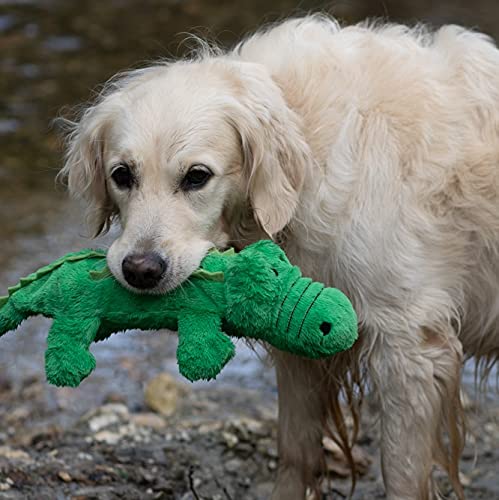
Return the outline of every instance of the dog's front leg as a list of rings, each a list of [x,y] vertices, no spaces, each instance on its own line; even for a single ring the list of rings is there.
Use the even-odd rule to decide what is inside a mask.
[[[379,399],[381,412],[381,444],[382,468],[387,497],[391,500],[427,500],[433,497],[431,474],[434,465],[438,464],[447,470],[458,498],[464,498],[458,475],[458,462],[462,446],[463,430],[461,426],[459,390],[462,355],[461,345],[451,328],[430,329],[422,328],[414,336],[404,333],[379,335],[369,363],[370,374]],[[445,433],[448,437],[448,444],[442,439]]]
[[[275,353],[275,358],[279,397],[278,440],[279,466],[277,479],[271,500],[304,500],[307,487],[314,486],[321,471],[323,455],[322,444],[323,431],[322,427],[323,417],[325,410],[321,401],[322,376],[319,363],[283,353]]]

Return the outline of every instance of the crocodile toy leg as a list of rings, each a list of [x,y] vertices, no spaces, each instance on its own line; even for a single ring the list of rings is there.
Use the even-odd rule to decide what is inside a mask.
[[[177,350],[177,359],[180,373],[192,382],[203,379],[208,380],[215,378],[229,360],[234,356],[235,350],[234,345],[230,339],[221,329],[221,320],[219,316],[213,313],[194,315],[183,311],[179,313],[178,328],[179,343]]]
[[[55,319],[47,339],[47,349],[45,355],[45,364],[47,379],[52,385],[75,387],[94,370],[96,363],[94,356],[89,351],[89,347],[97,334],[100,324],[98,319],[80,320],[70,320],[65,319]]]
[[[4,304],[0,309],[0,336],[12,330],[15,330],[24,320],[28,318],[28,315],[23,314],[14,307],[10,301]]]

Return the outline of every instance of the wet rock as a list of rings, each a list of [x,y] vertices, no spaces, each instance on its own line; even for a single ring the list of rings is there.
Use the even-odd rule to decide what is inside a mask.
[[[26,400],[39,400],[43,398],[46,389],[46,385],[40,381],[37,377],[31,377],[24,381],[22,390],[21,391],[21,397]]]
[[[270,459],[267,465],[269,469],[269,470],[273,471],[277,469],[277,461],[272,459],[271,461]]]
[[[124,404],[118,403],[109,403],[96,408],[90,411],[83,416],[83,420],[89,420],[96,416],[103,415],[114,415],[118,416],[123,419],[127,419],[129,415],[128,408]]]
[[[11,412],[5,416],[4,421],[5,424],[16,424],[26,419],[30,415],[30,411],[29,407],[25,406],[21,406],[16,408]]]
[[[166,424],[165,420],[160,416],[154,413],[139,413],[137,414],[132,414],[130,418],[132,423],[139,427],[146,427],[156,429],[161,429],[165,428]]]
[[[0,396],[4,396],[4,393],[9,393],[12,389],[12,381],[7,377],[3,374],[0,374]]]
[[[88,426],[94,435],[94,440],[105,442],[112,444],[116,443],[124,433],[118,433],[108,428],[112,427],[116,427],[120,424],[129,422],[129,413],[127,407],[122,404],[113,403],[104,405],[86,414],[82,419],[87,422]]]
[[[234,459],[229,460],[225,463],[224,467],[227,472],[231,473],[235,473],[240,470],[243,466],[243,462],[239,459],[238,458],[234,458]]]
[[[120,419],[118,415],[110,413],[111,414],[106,414],[98,415],[92,418],[88,423],[88,424],[92,432],[97,432],[115,423],[119,423]]]
[[[4,491],[11,490],[9,489],[13,486],[7,482],[0,482],[0,491]]]
[[[254,490],[256,498],[270,498],[273,488],[273,483],[269,481],[270,482],[265,482],[257,484],[254,488]]]
[[[166,373],[161,373],[148,382],[146,387],[144,397],[148,407],[166,417],[172,416],[177,410],[180,398],[182,396],[186,393],[186,389],[179,384],[172,376]]]
[[[66,482],[70,482],[72,481],[72,477],[70,475],[67,471],[59,471],[58,476],[62,481]]]
[[[256,437],[264,437],[268,436],[269,432],[268,428],[260,421],[248,418],[237,418],[239,419],[234,419],[228,423],[227,427],[227,431],[235,435],[240,440],[244,441],[248,441]]]
[[[201,424],[196,431],[200,434],[211,434],[220,431],[223,427],[223,422],[217,421],[213,422],[209,422]]]
[[[462,485],[462,486],[466,487],[471,485],[472,479],[467,475],[461,472],[459,474],[459,478]]]
[[[29,454],[24,451],[19,449],[15,449],[8,446],[0,446],[0,458],[6,458],[7,460],[24,462],[25,463],[32,463],[33,461]]]
[[[104,431],[97,432],[93,437],[95,441],[102,442],[112,445],[114,445],[118,443],[121,439],[123,437],[121,433],[117,432],[107,431],[109,430],[102,430]]]
[[[61,432],[61,428],[56,425],[51,425],[47,426],[42,426],[29,429],[21,428],[15,437],[15,441],[22,446],[32,446],[36,449],[42,449],[59,436]]]
[[[237,436],[229,432],[224,431],[226,432],[222,432],[222,437],[226,445],[229,449],[235,447],[239,442],[239,440]]]
[[[257,451],[263,455],[272,458],[277,458],[278,454],[276,444],[274,440],[270,439],[260,439],[257,444]]]

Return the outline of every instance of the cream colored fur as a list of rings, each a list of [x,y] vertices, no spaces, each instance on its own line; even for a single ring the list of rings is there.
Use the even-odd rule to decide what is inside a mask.
[[[281,241],[293,262],[301,266],[305,274],[340,288],[350,296],[358,312],[361,341],[354,352],[323,364],[276,354],[279,390],[280,468],[273,499],[302,500],[321,469],[323,423],[340,421],[327,405],[337,400],[341,381],[348,382],[349,373],[364,367],[380,404],[382,466],[387,495],[391,499],[427,499],[432,493],[430,474],[434,462],[448,470],[458,495],[463,497],[456,471],[462,436],[458,390],[463,354],[496,360],[499,347],[499,52],[487,37],[452,25],[432,32],[395,25],[340,27],[334,20],[321,15],[285,21],[251,37],[228,53],[204,50],[193,60],[162,64],[129,74],[112,82],[96,104],[86,110],[70,135],[65,170],[71,191],[89,200],[98,232],[116,215],[124,230],[109,251],[109,266],[122,282],[121,261],[128,252],[152,249],[170,258],[171,268],[155,292],[161,292],[181,283],[198,264],[210,245],[244,244],[269,234]],[[177,190],[178,181],[191,163],[207,163],[216,174],[201,191],[187,195]],[[135,164],[139,186],[123,194],[110,180],[111,167],[121,160]],[[450,434],[450,445],[441,439],[444,433]]]

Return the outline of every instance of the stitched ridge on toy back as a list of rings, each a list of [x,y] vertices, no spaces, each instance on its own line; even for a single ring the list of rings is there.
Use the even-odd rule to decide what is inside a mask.
[[[80,251],[70,253],[39,269],[26,277],[21,278],[17,284],[8,288],[8,294],[4,296],[0,296],[0,308],[3,307],[14,293],[53,271],[68,262],[72,262],[91,258],[106,259],[106,251],[102,250],[89,249],[85,249]],[[192,273],[191,277],[207,280],[221,282],[224,278],[223,272],[213,272],[200,268]],[[92,278],[97,280],[106,278],[112,275],[112,274],[106,265],[103,269],[94,273],[90,272]],[[212,249],[208,252],[217,256],[228,256],[235,255],[235,250],[231,248],[222,252],[217,249]]]
[[[190,276],[189,279],[195,278],[208,281],[223,282],[224,280],[224,273],[220,271],[211,271],[204,269],[201,267],[193,272]],[[112,273],[107,265],[98,271],[90,271],[90,276],[93,280],[98,281],[112,276]]]
[[[216,281],[220,282],[224,281],[224,273],[221,271],[210,271],[203,268],[201,263],[201,267],[195,271],[190,275],[190,278],[197,278],[212,281]],[[237,255],[234,248],[230,248],[224,251],[221,251],[215,248],[213,248],[208,251],[208,255],[218,257],[229,257]]]
[[[103,250],[98,250],[87,249],[70,253],[39,269],[35,272],[26,277],[20,279],[18,284],[8,288],[8,295],[4,296],[0,296],[0,307],[3,307],[14,293],[55,270],[67,262],[72,262],[90,258],[97,258],[101,259],[106,257],[106,252]]]

